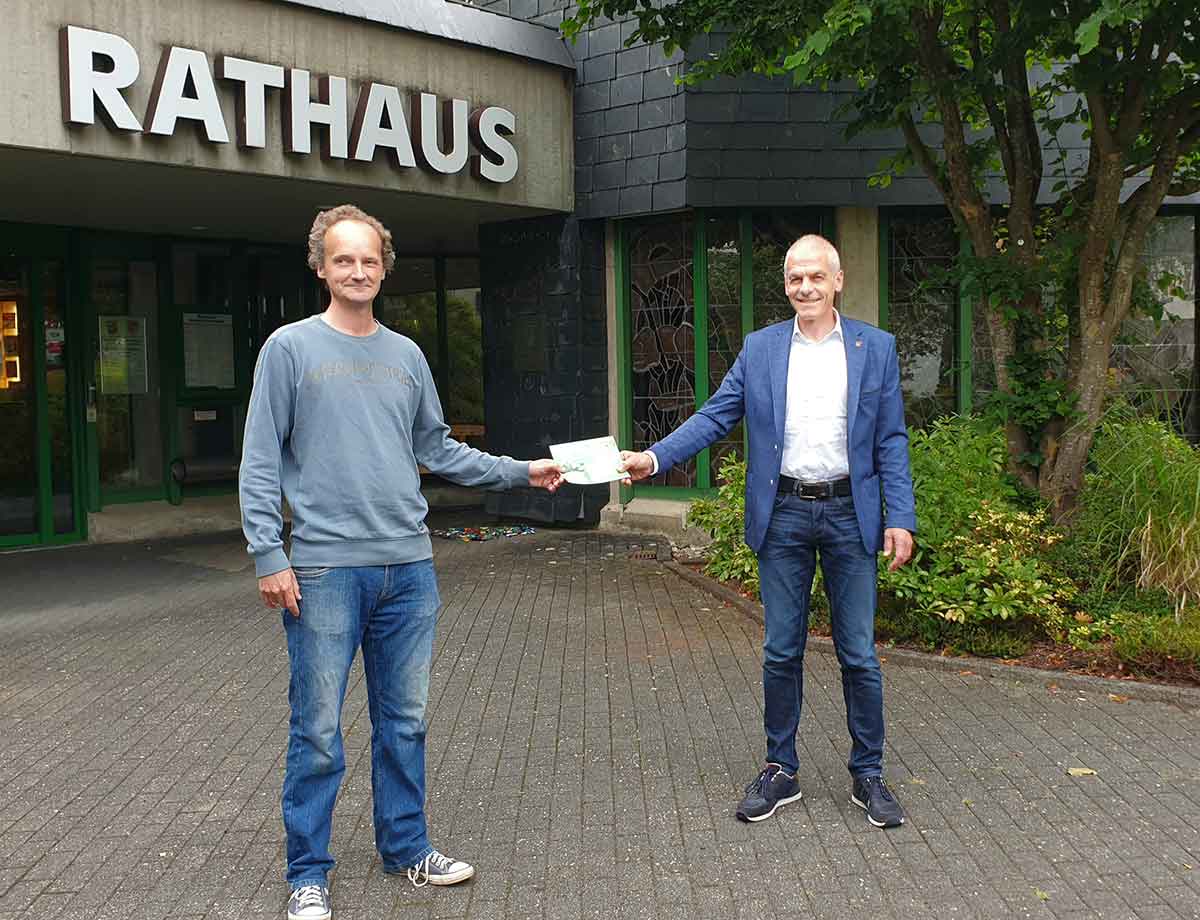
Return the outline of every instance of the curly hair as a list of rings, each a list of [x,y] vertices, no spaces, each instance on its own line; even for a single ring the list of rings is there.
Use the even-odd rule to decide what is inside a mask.
[[[337,223],[348,220],[357,221],[367,224],[379,235],[381,242],[383,268],[386,273],[393,269],[396,258],[391,234],[378,219],[366,213],[353,204],[343,204],[318,213],[308,235],[308,266],[315,271],[323,265],[325,253],[325,234]]]

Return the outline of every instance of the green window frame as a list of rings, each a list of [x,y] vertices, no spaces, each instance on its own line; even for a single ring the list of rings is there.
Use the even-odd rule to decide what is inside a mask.
[[[700,209],[675,215],[692,217],[692,233],[694,328],[693,345],[695,409],[699,410],[710,397],[709,360],[708,221],[712,218],[736,219],[738,227],[739,295],[742,338],[754,331],[753,216],[769,209],[748,209]],[[617,300],[615,347],[617,365],[618,437],[621,447],[633,444],[632,333],[632,307],[630,261],[631,232],[645,221],[622,220],[614,223],[614,283]],[[620,487],[620,500],[625,503],[638,496],[673,499],[682,501],[711,496],[716,490],[716,470],[712,469],[710,451],[707,447],[696,456],[696,486],[669,486],[650,484],[638,484]],[[835,241],[834,209],[815,206],[809,209],[779,209],[791,213],[808,212],[814,217],[820,233]],[[743,429],[742,457],[746,455],[746,437]]]

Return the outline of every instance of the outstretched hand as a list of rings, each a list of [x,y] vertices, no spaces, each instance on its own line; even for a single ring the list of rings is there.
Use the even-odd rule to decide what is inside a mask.
[[[654,466],[653,459],[648,452],[640,452],[621,450],[621,464],[619,469],[629,474],[621,481],[625,485],[631,485],[633,481],[641,480],[649,477],[653,474]]]
[[[530,485],[553,492],[565,481],[561,467],[555,461],[548,459],[530,461],[529,472]]]

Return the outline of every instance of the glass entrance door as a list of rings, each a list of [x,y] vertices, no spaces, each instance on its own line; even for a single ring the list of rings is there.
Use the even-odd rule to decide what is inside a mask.
[[[0,243],[0,546],[65,542],[83,537],[76,471],[77,435],[68,349],[68,327],[64,260],[31,254]]]
[[[4,440],[0,454],[0,540],[16,543],[19,537],[32,538],[38,531],[38,451],[37,408],[33,362],[33,329],[28,262],[11,253],[1,253],[0,258],[0,439]]]

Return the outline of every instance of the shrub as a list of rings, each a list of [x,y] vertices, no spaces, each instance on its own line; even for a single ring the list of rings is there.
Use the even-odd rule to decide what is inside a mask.
[[[1049,528],[1043,511],[1027,512],[986,502],[970,513],[960,530],[940,545],[922,546],[910,565],[889,573],[881,557],[881,584],[916,613],[973,627],[1008,622],[1032,622],[1048,633],[1061,631],[1066,620],[1064,607],[1072,593],[1070,583],[1052,574],[1041,558],[1058,536]]]
[[[945,641],[956,636],[997,646],[993,633],[983,634],[979,629],[1005,623],[1035,625],[1040,632],[1061,631],[1072,585],[1053,574],[1041,559],[1058,538],[1041,509],[1022,510],[1017,489],[1005,472],[1006,448],[1002,429],[974,417],[947,417],[936,421],[925,431],[911,432],[910,451],[919,527],[914,561],[895,572],[887,571],[887,559],[880,559],[880,587],[895,596],[906,613],[964,625],[956,634],[930,625],[924,635]]]
[[[703,529],[713,537],[705,573],[723,582],[735,581],[757,598],[759,591],[757,557],[744,541],[745,495],[746,464],[731,452],[723,461],[718,471],[721,481],[715,498],[697,500],[692,503],[688,516],[688,523]]]
[[[1172,663],[1193,668],[1200,667],[1200,614],[1193,610],[1176,620],[1172,617],[1153,619],[1139,618],[1131,619],[1123,630],[1114,638],[1113,651],[1118,657],[1140,669],[1147,670],[1157,670]]]
[[[1182,622],[1184,608],[1200,601],[1200,455],[1165,424],[1156,419],[1135,417],[1130,411],[1120,408],[1108,414],[1097,434],[1091,456],[1092,469],[1087,476],[1071,531],[1076,553],[1090,561],[1092,580],[1102,593],[1134,581],[1140,588],[1164,590],[1173,602],[1177,622]]]

